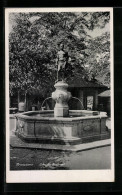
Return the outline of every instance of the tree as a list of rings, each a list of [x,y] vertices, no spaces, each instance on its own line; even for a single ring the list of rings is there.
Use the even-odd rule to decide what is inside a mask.
[[[92,39],[88,34],[88,30],[92,30],[96,27],[103,28],[108,21],[109,23],[109,12],[88,12],[76,13],[70,12],[60,13],[56,12],[44,13],[33,13],[18,13],[14,14],[15,24],[9,36],[9,53],[10,61],[9,59],[10,83],[10,93],[14,93],[15,90],[21,89],[30,94],[40,94],[44,98],[51,95],[50,94],[53,90],[53,86],[55,82],[56,78],[56,73],[57,69],[55,61],[56,55],[58,48],[58,44],[63,41],[65,47],[68,51],[71,61],[69,65],[68,70],[67,78],[70,77],[84,77],[84,78],[88,77],[88,73],[84,65],[86,61],[89,62],[90,55],[87,54],[87,50],[92,50],[91,44],[97,43],[96,44],[100,41],[95,40],[95,43]]]
[[[90,75],[91,79],[96,77],[99,81],[100,80],[102,84],[104,84],[108,86],[110,85],[110,34],[111,33],[107,32],[101,35],[102,36],[97,37],[90,41],[88,48],[88,57],[86,59],[86,64],[88,64],[87,70],[89,75]]]

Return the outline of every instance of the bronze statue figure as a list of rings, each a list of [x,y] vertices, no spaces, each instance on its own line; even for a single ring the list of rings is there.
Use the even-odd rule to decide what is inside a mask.
[[[65,69],[68,61],[69,55],[68,57],[68,52],[64,51],[64,46],[61,42],[60,47],[60,49],[57,54],[56,63],[57,67],[58,65],[57,70],[58,68],[57,73],[57,81],[60,80],[64,80],[65,78],[64,79],[65,75]]]

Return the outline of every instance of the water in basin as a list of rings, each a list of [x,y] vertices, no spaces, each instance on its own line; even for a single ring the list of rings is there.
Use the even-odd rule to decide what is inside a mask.
[[[32,117],[30,118],[38,118],[45,117],[54,118],[54,113],[32,113],[31,115],[27,115]],[[64,118],[72,118],[77,117],[86,116],[86,114],[81,114],[77,115],[69,114],[70,115]]]

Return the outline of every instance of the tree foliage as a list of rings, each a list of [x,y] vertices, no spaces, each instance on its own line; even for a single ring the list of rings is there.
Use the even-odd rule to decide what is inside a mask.
[[[88,63],[88,68],[86,70],[88,71],[89,77],[94,78],[96,77],[102,84],[109,86],[110,84],[110,34],[111,33],[107,32],[96,38],[91,40],[90,40],[88,48],[88,56],[86,60],[87,65]]]
[[[108,45],[111,43],[104,43],[104,48],[102,48],[101,37],[94,40],[88,35],[88,30],[92,30],[97,27],[103,28],[108,21],[109,23],[109,12],[86,12],[78,13],[70,12],[60,13],[56,12],[38,13],[33,13],[14,13],[15,24],[12,29],[9,35],[9,53],[10,89],[10,93],[12,93],[17,89],[22,89],[31,94],[38,93],[43,97],[49,96],[53,89],[54,84],[56,79],[56,73],[57,69],[55,61],[59,43],[63,41],[65,48],[68,52],[71,60],[70,60],[68,69],[67,74],[67,78],[70,77],[74,78],[78,76],[86,78],[90,74],[85,67],[84,64],[89,63],[91,66],[90,70],[97,70],[98,66],[98,62],[94,63],[95,58],[94,51],[100,54],[105,53],[105,49],[109,53],[109,49]],[[109,67],[108,60],[109,62],[109,56],[110,55],[106,53],[104,57],[107,67]],[[103,61],[101,56],[101,66],[104,70],[105,65]],[[107,40],[106,34],[103,38]],[[97,48],[100,43],[100,50]]]

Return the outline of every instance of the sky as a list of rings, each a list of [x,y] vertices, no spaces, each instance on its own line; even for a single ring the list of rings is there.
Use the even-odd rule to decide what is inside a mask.
[[[97,36],[101,36],[103,33],[111,31],[110,30],[110,23],[107,23],[103,29],[99,28],[96,28],[92,31],[88,31],[88,33],[91,37],[95,38]]]

